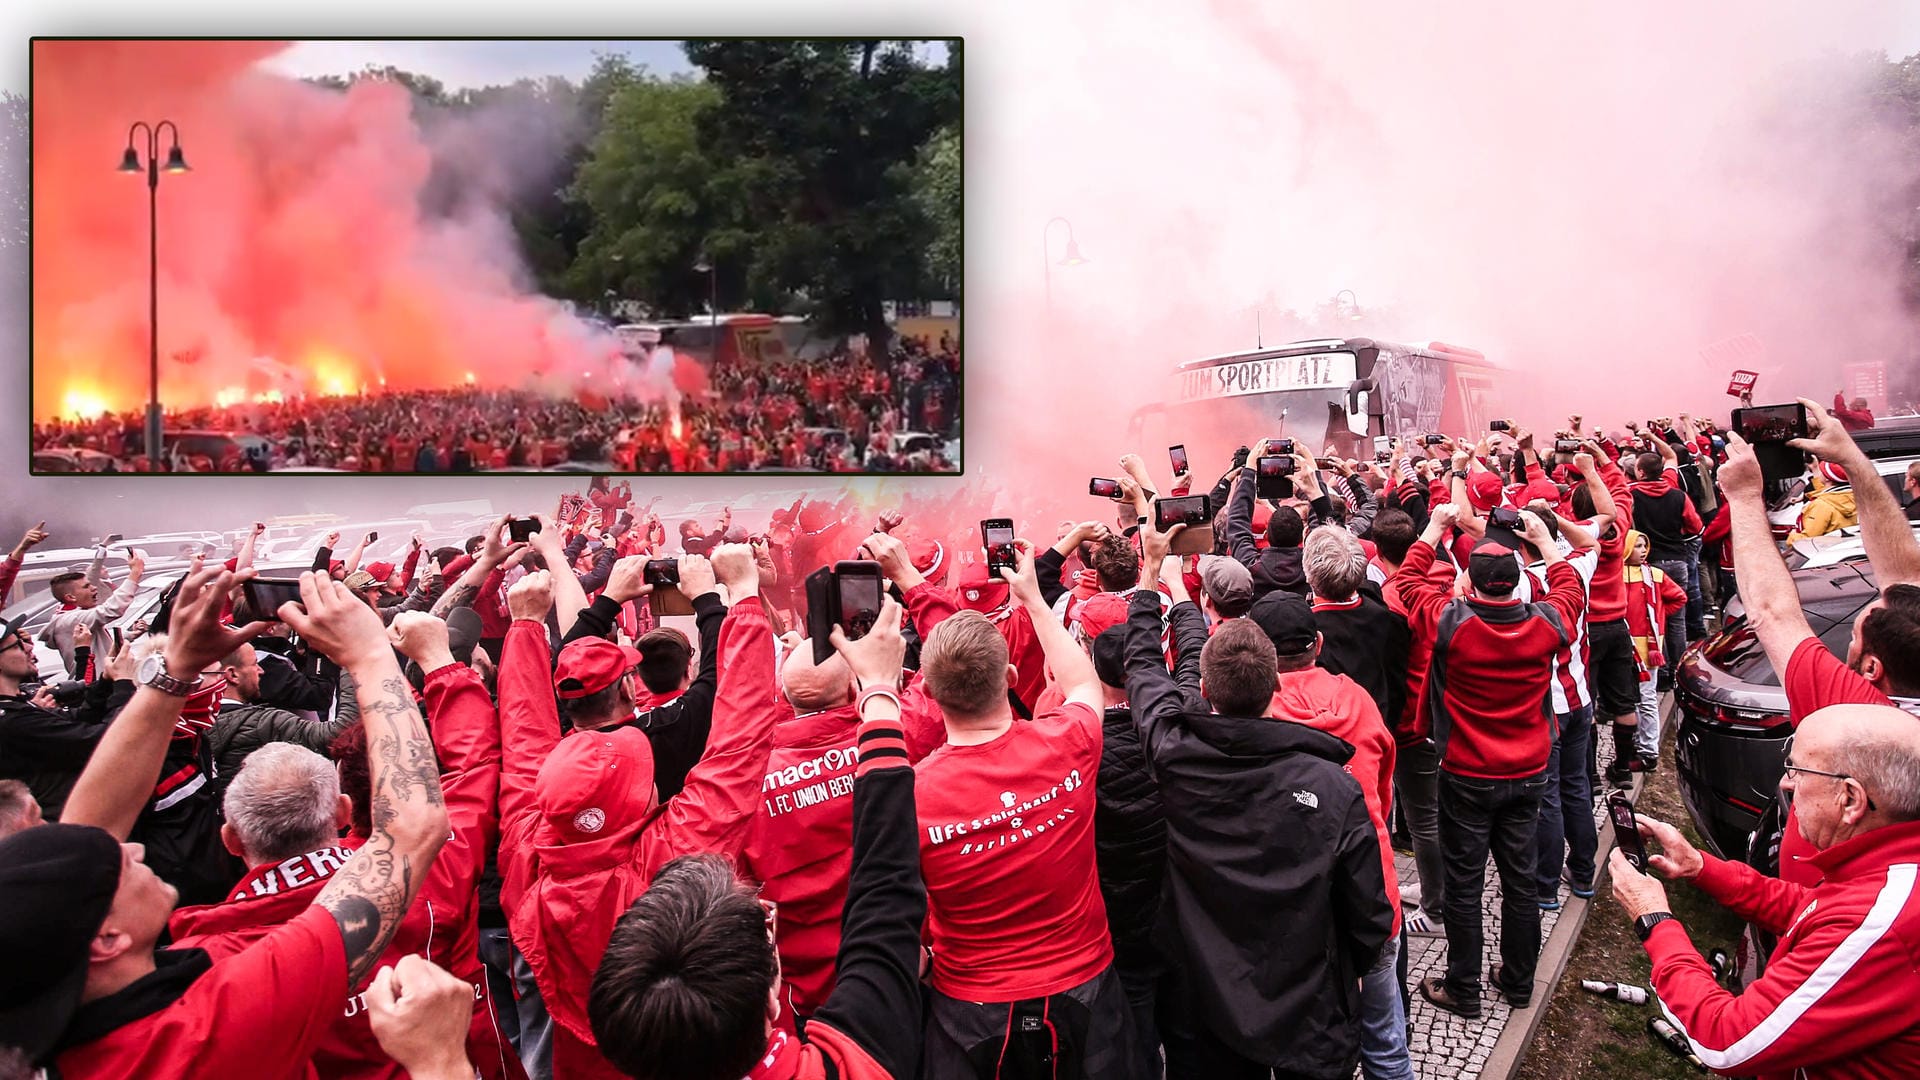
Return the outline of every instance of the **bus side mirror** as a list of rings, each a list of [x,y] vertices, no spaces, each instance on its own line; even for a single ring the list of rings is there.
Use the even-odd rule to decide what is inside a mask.
[[[1363,435],[1368,434],[1368,420],[1373,404],[1371,392],[1376,388],[1375,380],[1368,378],[1350,382],[1347,392],[1347,419],[1349,428],[1354,434]]]

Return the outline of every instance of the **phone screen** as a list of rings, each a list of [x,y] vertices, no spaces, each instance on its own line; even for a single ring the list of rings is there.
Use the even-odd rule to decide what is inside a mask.
[[[1555,452],[1562,454],[1578,454],[1581,449],[1581,442],[1576,439],[1557,439],[1555,445]]]
[[[1797,403],[1786,405],[1742,408],[1733,412],[1733,427],[1748,443],[1777,443],[1807,436],[1808,431],[1805,407]]]
[[[840,622],[849,641],[864,637],[873,627],[881,609],[883,590],[881,577],[870,573],[853,573],[842,571],[834,575],[839,596]]]
[[[1268,454],[1285,456],[1292,455],[1295,451],[1295,444],[1293,439],[1287,438],[1267,440]]]
[[[1196,526],[1211,524],[1210,500],[1205,495],[1163,499],[1156,502],[1156,528],[1163,532],[1177,524]]]
[[[670,558],[648,560],[643,570],[643,583],[650,585],[677,585],[679,581],[677,560]]]
[[[1169,456],[1172,469],[1175,474],[1185,473],[1189,471],[1188,457],[1184,445],[1177,445],[1169,448]]]
[[[540,525],[537,519],[531,518],[523,518],[509,520],[509,534],[511,542],[520,543],[527,542],[532,535],[540,531]]]
[[[1608,808],[1615,835],[1615,842],[1630,863],[1639,871],[1645,872],[1648,864],[1646,849],[1635,820],[1633,806],[1622,793],[1614,792],[1608,796]]]
[[[1107,498],[1119,498],[1121,491],[1120,483],[1115,479],[1094,478],[1089,481],[1089,491],[1091,495]]]
[[[1017,565],[1014,530],[1011,521],[1006,519],[994,519],[982,523],[983,546],[987,556],[987,567],[990,575],[996,575],[1001,567],[1013,568]]]

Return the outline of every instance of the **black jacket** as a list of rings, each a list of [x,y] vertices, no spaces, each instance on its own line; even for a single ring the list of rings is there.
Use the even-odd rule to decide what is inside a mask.
[[[294,712],[312,712],[323,718],[330,714],[336,697],[340,670],[326,659],[297,654],[281,639],[257,639],[254,644],[262,671],[258,691],[260,703]]]
[[[1248,468],[1234,484],[1228,506],[1226,525],[1227,540],[1231,554],[1251,571],[1255,599],[1275,591],[1285,591],[1304,597],[1309,593],[1302,567],[1303,552],[1300,547],[1258,549],[1251,527],[1255,490],[1254,471]]]
[[[1237,718],[1190,710],[1186,693],[1164,666],[1157,596],[1139,592],[1130,605],[1126,668],[1131,707],[1162,797],[1167,825],[1168,879],[1159,937],[1170,963],[1185,981],[1178,992],[1224,1045],[1252,1062],[1285,1067],[1303,1076],[1347,1079],[1357,1065],[1360,1039],[1358,979],[1371,967],[1392,932],[1393,912],[1388,903],[1377,838],[1358,782],[1343,769],[1354,749],[1336,737],[1295,723],[1264,718]]]
[[[699,643],[699,669],[685,691],[676,699],[638,714],[630,724],[647,735],[654,757],[654,776],[661,803],[683,790],[686,776],[704,754],[710,732],[717,684],[718,637],[728,608],[711,592],[693,599]]]
[[[1406,695],[1410,630],[1406,619],[1392,611],[1368,590],[1376,588],[1369,583],[1356,596],[1359,602],[1356,606],[1315,603],[1315,620],[1324,640],[1317,665],[1335,674],[1347,676],[1364,689],[1374,701],[1384,719],[1401,717]]]
[[[47,820],[57,820],[85,764],[108,726],[106,718],[86,716],[75,710],[48,711],[39,708],[24,696],[0,696],[0,779],[15,779],[27,784]]]
[[[303,746],[325,757],[335,737],[359,719],[358,703],[351,676],[343,672],[339,689],[339,706],[332,721],[314,722],[302,715],[261,703],[222,702],[220,711],[207,735],[213,768],[211,786],[216,799],[223,799],[225,791],[247,756],[271,742],[287,742]]]
[[[1131,710],[1125,704],[1105,710],[1103,728],[1104,737],[1096,793],[1095,836],[1098,877],[1107,912],[1116,970],[1152,976],[1161,968],[1152,937],[1160,909],[1166,866],[1166,829],[1160,793],[1147,768],[1144,752]],[[1191,664],[1197,681],[1198,656],[1195,652]]]

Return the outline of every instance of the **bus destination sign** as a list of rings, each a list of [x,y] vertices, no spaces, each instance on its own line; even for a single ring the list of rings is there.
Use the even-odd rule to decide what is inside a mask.
[[[1304,389],[1346,388],[1356,377],[1355,355],[1349,351],[1297,355],[1270,356],[1228,362],[1178,373],[1180,402],[1184,402]]]

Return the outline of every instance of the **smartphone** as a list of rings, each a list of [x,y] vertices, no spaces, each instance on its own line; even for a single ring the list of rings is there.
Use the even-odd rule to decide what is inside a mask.
[[[1117,500],[1122,497],[1121,486],[1117,479],[1093,478],[1089,482],[1089,495]]]
[[[1390,461],[1392,456],[1390,450],[1377,450],[1374,456],[1374,460],[1378,463],[1386,463]]]
[[[1155,504],[1155,521],[1157,529],[1164,532],[1177,523],[1187,526],[1174,538],[1169,548],[1170,554],[1181,555],[1203,554],[1212,551],[1214,543],[1213,519],[1214,511],[1209,495],[1201,495],[1159,499]]]
[[[278,610],[286,603],[300,604],[300,581],[296,578],[255,578],[243,583],[243,598],[248,608],[255,618],[278,621]]]
[[[1581,452],[1581,443],[1579,439],[1560,438],[1555,440],[1554,452],[1558,454],[1576,454]]]
[[[1324,470],[1337,470],[1339,466],[1338,460],[1334,458],[1321,457],[1314,460],[1317,468]]]
[[[1610,792],[1607,801],[1608,811],[1614,830],[1616,844],[1633,867],[1644,874],[1648,868],[1648,859],[1644,840],[1640,834],[1635,819],[1633,805],[1622,792]]]
[[[669,585],[675,586],[679,585],[678,560],[673,558],[648,559],[643,570],[643,584],[655,586]]]
[[[1805,406],[1797,402],[1785,405],[1738,408],[1732,412],[1732,426],[1748,443],[1779,443],[1808,436],[1808,424]]]
[[[1271,455],[1258,458],[1256,477],[1256,493],[1260,498],[1277,499],[1291,497],[1293,489],[1290,477],[1295,471],[1297,465],[1291,457]]]
[[[1169,459],[1173,473],[1177,475],[1189,472],[1189,464],[1186,450],[1183,444],[1169,447]]]
[[[1210,496],[1201,495],[1159,499],[1155,505],[1155,526],[1162,533],[1177,524],[1183,524],[1191,528],[1203,525],[1211,525],[1213,517]]]
[[[987,558],[986,567],[990,580],[998,580],[1000,568],[1014,569],[1017,565],[1014,529],[1012,519],[985,519],[981,521],[982,542]]]
[[[1295,453],[1295,441],[1287,438],[1266,439],[1267,455],[1289,456]]]
[[[886,583],[878,563],[873,561],[839,561],[834,566],[834,605],[837,622],[848,640],[858,640],[872,630],[879,616],[885,592]]]
[[[1490,422],[1489,427],[1489,431],[1496,432],[1508,432],[1512,429],[1510,421],[1502,419],[1495,419]]]
[[[376,531],[367,533],[366,538],[366,543],[373,543],[379,539],[379,533]]]
[[[113,654],[117,654],[124,650],[124,632],[121,627],[115,626],[109,629],[110,640]]]
[[[1376,455],[1385,454],[1390,455],[1394,441],[1390,436],[1382,435],[1373,437],[1372,443]]]
[[[1502,507],[1495,507],[1489,511],[1489,522],[1491,526],[1507,529],[1519,534],[1523,530],[1522,520],[1518,511],[1510,508]]]
[[[807,638],[811,641],[813,661],[816,666],[825,663],[835,652],[829,636],[835,621],[833,570],[823,566],[813,571],[805,580]]]
[[[1430,447],[1444,444],[1447,440],[1447,436],[1440,434],[1428,434],[1423,437],[1423,445]]]
[[[508,524],[510,541],[516,543],[528,542],[532,535],[541,531],[539,520],[533,518],[510,519]]]

